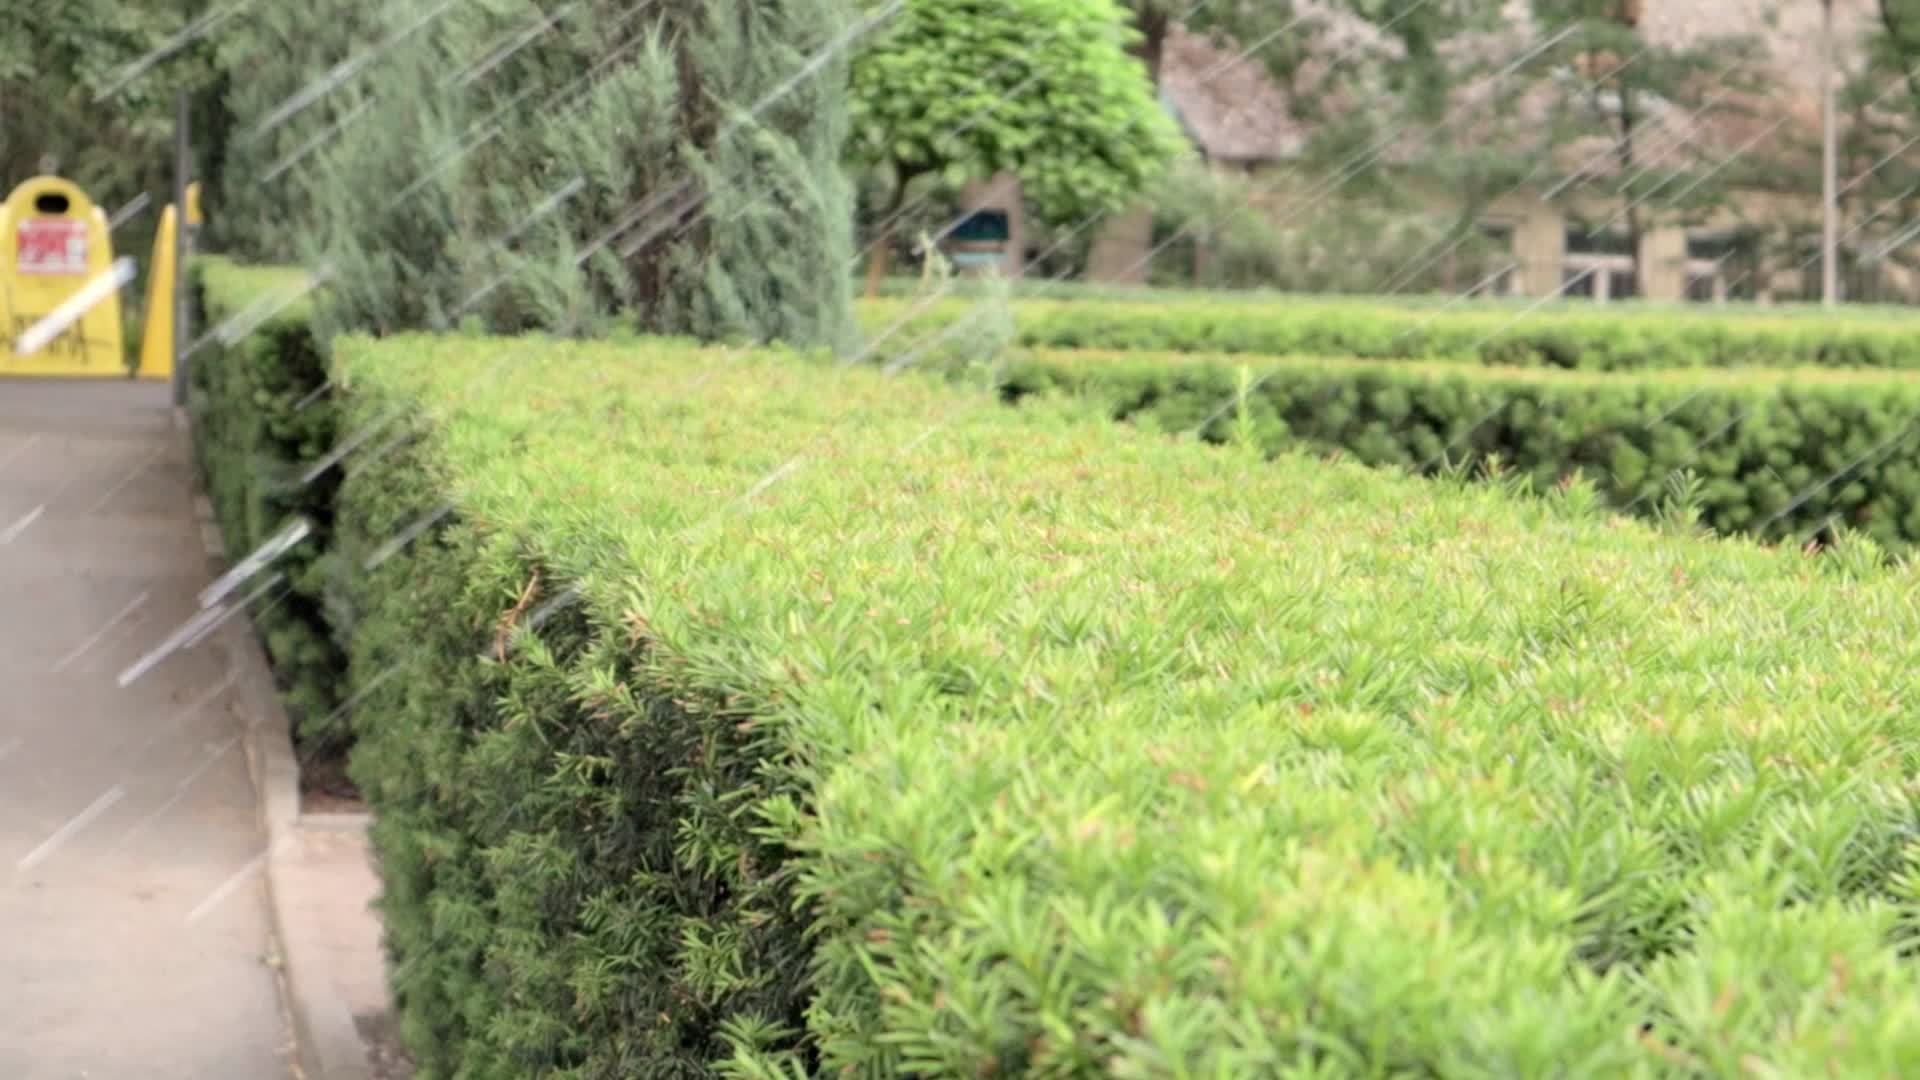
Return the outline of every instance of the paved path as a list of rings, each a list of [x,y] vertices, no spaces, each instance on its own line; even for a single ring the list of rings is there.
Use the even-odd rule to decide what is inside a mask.
[[[184,437],[173,429],[164,384],[0,382],[0,776],[0,1078],[10,1080],[282,1080],[289,1076],[287,1032],[270,954],[269,920],[261,870],[266,847],[239,738],[241,728],[220,636],[169,657],[122,689],[115,680],[192,616],[208,576],[195,521]]]

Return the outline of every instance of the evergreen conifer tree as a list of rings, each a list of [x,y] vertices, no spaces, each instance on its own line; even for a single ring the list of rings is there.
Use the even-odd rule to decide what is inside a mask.
[[[293,224],[306,218],[316,162],[337,131],[365,120],[363,113],[353,111],[359,99],[340,92],[339,84],[350,84],[358,63],[369,63],[376,21],[382,7],[346,0],[260,0],[238,18],[226,19],[209,39],[217,75],[216,91],[228,122],[209,198],[208,238],[217,250],[257,263],[288,263],[298,257]],[[196,143],[206,146],[205,133],[196,128]]]
[[[631,313],[645,330],[702,337],[848,346],[852,195],[838,163],[846,127],[846,58],[859,29],[850,0],[586,0],[560,5],[532,0],[450,5],[446,0],[402,0],[364,9],[349,72],[296,122],[282,124],[249,159],[278,159],[331,130],[287,193],[261,198],[258,211],[292,221],[293,245],[308,266],[329,272],[329,329],[444,328],[470,318],[497,331],[595,332],[614,314]],[[292,93],[279,86],[233,93],[240,124],[255,127]],[[317,38],[295,81],[312,86],[315,72],[342,71],[340,43]],[[294,48],[299,18],[282,12],[277,33],[259,35],[250,48]]]

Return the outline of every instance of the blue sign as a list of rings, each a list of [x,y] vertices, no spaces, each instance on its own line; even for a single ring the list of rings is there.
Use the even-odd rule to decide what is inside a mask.
[[[974,211],[958,224],[950,234],[950,239],[955,243],[972,245],[981,244],[1004,245],[1010,241],[1010,228],[1009,217],[1006,211],[988,209]]]

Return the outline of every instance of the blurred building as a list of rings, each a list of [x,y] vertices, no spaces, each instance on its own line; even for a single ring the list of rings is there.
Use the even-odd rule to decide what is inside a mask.
[[[1569,100],[1569,88],[1530,80],[1517,95],[1490,79],[1460,87],[1437,126],[1391,141],[1371,164],[1403,174],[1398,186],[1437,218],[1460,215],[1460,199],[1415,168],[1438,140],[1508,152],[1528,164],[1528,178],[1492,200],[1476,222],[1485,242],[1512,255],[1483,285],[1488,292],[1517,296],[1712,302],[1729,299],[1780,301],[1817,297],[1819,291],[1821,6],[1816,0],[1689,0],[1637,5],[1640,36],[1656,46],[1683,48],[1729,32],[1754,35],[1760,51],[1753,64],[1696,95],[1710,107],[1685,109],[1655,100],[1635,103],[1636,172],[1683,158],[1728,193],[1716,208],[1680,215],[1656,198],[1640,205],[1639,275],[1619,191],[1628,178],[1614,139],[1598,136],[1559,142],[1548,161],[1537,148],[1555,102]],[[1275,220],[1343,210],[1337,183],[1305,165],[1314,130],[1296,118],[1289,96],[1315,92],[1315,59],[1302,65],[1292,86],[1277,85],[1266,64],[1233,44],[1175,27],[1167,29],[1158,59],[1161,98],[1212,168],[1251,179],[1250,189]],[[1848,298],[1920,301],[1920,280],[1881,252],[1913,238],[1903,207],[1862,197],[1873,185],[1849,183],[1872,167],[1879,184],[1920,158],[1917,138],[1887,160],[1858,160],[1871,146],[1840,159],[1844,284]],[[1152,213],[1144,207],[1105,223],[1088,259],[1088,277],[1109,282],[1144,282],[1154,239]],[[1448,49],[1496,68],[1542,41],[1521,0],[1509,0],[1505,29],[1448,43]],[[1877,15],[1877,0],[1835,0],[1836,67],[1858,68]],[[969,190],[969,205],[1008,209],[1020,233],[1017,187],[1008,177]],[[1328,12],[1336,51],[1349,43],[1385,45],[1369,25]],[[1595,74],[1640,61],[1642,57],[1587,57]],[[1330,96],[1313,101],[1327,115],[1366,105]],[[1904,121],[1889,108],[1870,119],[1896,130]],[[1619,109],[1619,103],[1595,94],[1593,107]],[[1009,253],[1013,273],[1024,250],[1016,243]]]

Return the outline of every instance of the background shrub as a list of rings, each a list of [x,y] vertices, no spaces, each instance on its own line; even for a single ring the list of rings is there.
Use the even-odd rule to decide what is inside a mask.
[[[1267,296],[1263,298],[1153,302],[1022,299],[1015,309],[1019,343],[1038,348],[1237,353],[1271,356],[1350,356],[1373,359],[1422,359],[1606,371],[1666,367],[1847,367],[1908,368],[1920,366],[1920,328],[1874,314],[1839,317],[1696,312],[1654,308],[1617,312],[1570,309],[1527,313],[1498,304],[1451,310],[1420,305],[1386,306],[1371,301]],[[869,338],[909,313],[907,300],[875,300],[858,305],[859,322]],[[910,329],[917,338],[967,314],[966,302],[954,298],[913,314]]]
[[[1427,474],[1494,459],[1543,492],[1580,474],[1593,484],[1606,504],[1647,517],[1665,512],[1670,486],[1690,473],[1702,523],[1719,533],[1799,543],[1847,526],[1892,549],[1920,542],[1920,380],[1907,373],[1789,369],[1636,371],[1613,374],[1487,369],[1428,363],[1034,350],[1010,355],[1002,365],[1005,398],[1056,392],[1084,398],[1110,418],[1222,443],[1243,411],[1262,450],[1338,451],[1369,465],[1402,467]],[[1252,392],[1241,405],[1242,374],[1249,375]]]

